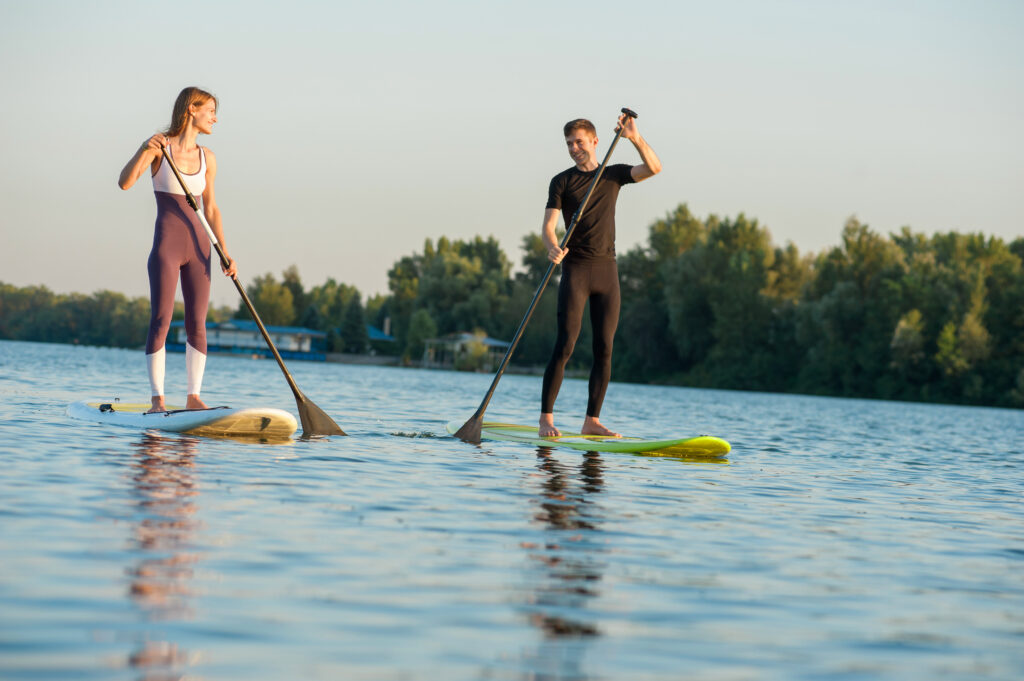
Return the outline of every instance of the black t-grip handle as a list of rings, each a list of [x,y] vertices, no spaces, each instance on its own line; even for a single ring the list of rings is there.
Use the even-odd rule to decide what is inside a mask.
[[[625,114],[630,117],[635,119],[638,118],[638,114],[630,109],[625,107],[624,106],[621,110],[622,113]]]

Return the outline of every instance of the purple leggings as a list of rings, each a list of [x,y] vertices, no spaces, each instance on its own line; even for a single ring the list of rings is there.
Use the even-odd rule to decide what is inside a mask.
[[[151,317],[145,354],[151,354],[163,348],[172,318],[175,294],[180,273],[181,285],[185,309],[185,325],[188,344],[205,355],[207,350],[206,331],[205,324],[211,284],[211,243],[196,215],[187,202],[185,196],[156,191],[155,195],[158,209],[152,250],[148,262],[151,298]]]

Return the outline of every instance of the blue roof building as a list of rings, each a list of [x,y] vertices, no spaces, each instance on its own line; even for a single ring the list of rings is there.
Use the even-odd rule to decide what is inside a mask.
[[[234,319],[219,323],[206,322],[208,352],[272,358],[272,354],[255,321]],[[283,358],[322,361],[326,361],[326,333],[303,327],[287,326],[266,326],[269,336]],[[168,351],[185,352],[186,333],[183,320],[172,322],[166,347]]]

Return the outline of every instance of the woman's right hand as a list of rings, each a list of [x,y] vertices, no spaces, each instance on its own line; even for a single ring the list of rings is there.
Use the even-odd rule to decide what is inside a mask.
[[[119,175],[118,184],[122,190],[126,190],[133,186],[146,169],[152,166],[155,173],[158,158],[162,157],[161,145],[165,145],[169,142],[163,133],[157,133],[143,143],[124,167]]]
[[[162,146],[166,146],[168,142],[167,138],[162,133],[158,133],[150,137],[143,146],[143,149],[148,149],[154,151],[158,156],[161,155],[161,150]]]

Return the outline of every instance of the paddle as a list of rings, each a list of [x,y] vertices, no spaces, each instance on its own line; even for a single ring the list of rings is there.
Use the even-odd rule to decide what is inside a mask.
[[[236,276],[231,276],[236,288],[282,371],[296,400],[304,437],[315,435],[346,435],[333,419],[306,397],[299,389],[286,367],[280,355],[250,300]],[[223,249],[199,207],[195,198],[186,185],[165,146],[161,145],[161,151],[183,190],[189,204],[196,213],[224,267],[228,267],[228,260]]]
[[[486,395],[475,413],[454,435],[464,441],[477,444],[481,441],[482,420],[485,411],[500,379],[505,370],[530,318],[536,307],[543,292],[553,273],[555,263],[549,263],[547,270],[508,348]],[[623,131],[623,126],[620,126],[580,205],[573,216],[560,244],[560,248],[565,248],[602,174]],[[621,112],[632,118],[637,118],[638,114],[627,108],[622,108]]]

